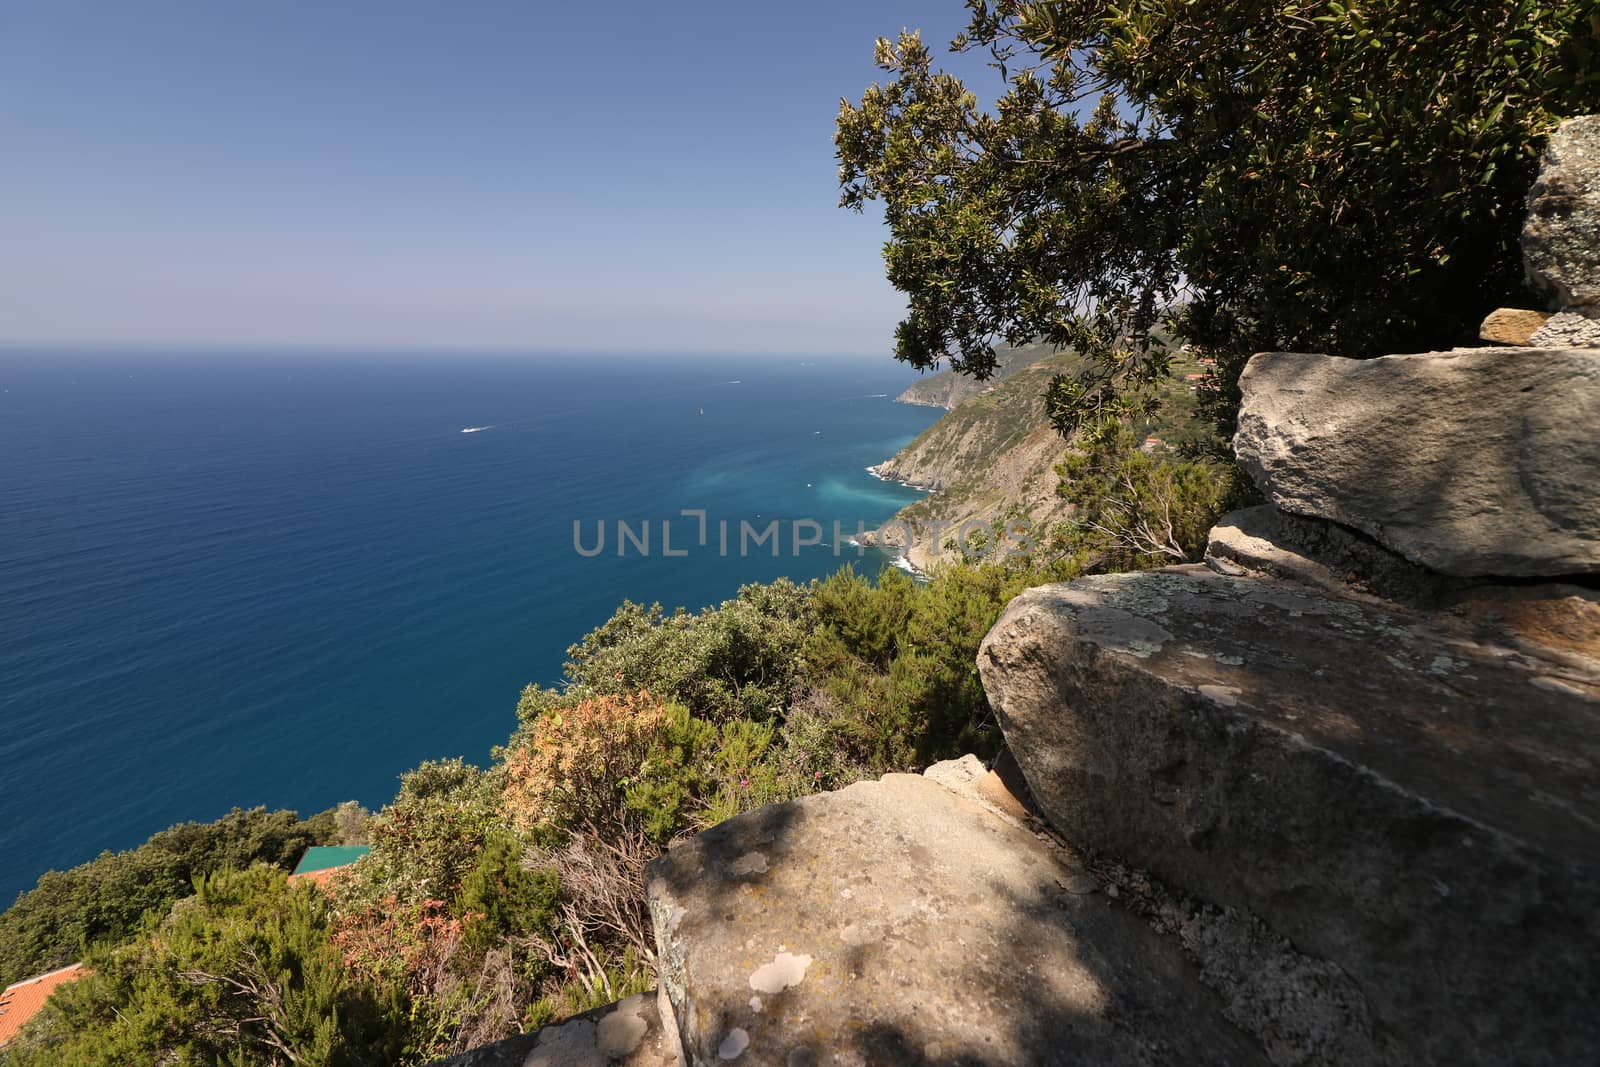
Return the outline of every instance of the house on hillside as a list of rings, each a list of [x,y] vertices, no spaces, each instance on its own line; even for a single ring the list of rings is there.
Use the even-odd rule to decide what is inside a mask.
[[[25,1023],[38,1013],[55,990],[78,979],[89,973],[80,963],[72,965],[12,984],[0,992],[0,1049],[16,1037]]]
[[[292,883],[307,881],[320,885],[325,884],[338,871],[349,866],[372,850],[368,845],[351,846],[312,846],[307,849],[288,880]]]

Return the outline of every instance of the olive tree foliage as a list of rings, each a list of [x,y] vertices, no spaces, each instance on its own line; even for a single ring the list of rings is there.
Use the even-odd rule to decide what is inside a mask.
[[[908,296],[909,312],[897,331],[896,357],[924,369],[944,363],[982,379],[995,369],[994,343],[1042,340],[1088,356],[1084,374],[1052,382],[1049,410],[1062,431],[1114,421],[1149,405],[1148,386],[1167,372],[1170,356],[1159,327],[1173,321],[1177,338],[1220,357],[1214,414],[1226,414],[1242,360],[1260,349],[1316,350],[1356,356],[1437,346],[1468,337],[1483,313],[1522,290],[1517,233],[1541,143],[1558,119],[1600,109],[1600,18],[1590,0],[1260,0],[968,0],[970,24],[951,49],[986,51],[1004,91],[990,110],[957,78],[936,68],[934,54],[915,32],[876,42],[876,61],[893,79],[869,89],[857,105],[842,100],[836,135],[844,207],[881,201],[890,235],[885,251],[888,278]]]

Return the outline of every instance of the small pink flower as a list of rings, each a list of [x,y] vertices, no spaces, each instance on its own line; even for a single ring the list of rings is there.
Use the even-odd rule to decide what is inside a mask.
[[[746,788],[750,785],[748,779],[740,779],[740,788]]]

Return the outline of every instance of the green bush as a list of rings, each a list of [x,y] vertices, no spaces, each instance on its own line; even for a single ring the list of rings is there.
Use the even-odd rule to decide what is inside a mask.
[[[1198,561],[1203,555],[1210,529],[1225,510],[1237,503],[1241,490],[1239,468],[1207,457],[1187,458],[1164,454],[1148,454],[1134,447],[1134,436],[1122,426],[1111,425],[1098,434],[1083,436],[1083,446],[1069,452],[1057,470],[1061,476],[1060,493],[1073,503],[1073,516],[1068,528],[1078,550],[1101,570],[1118,571]]]
[[[294,812],[238,808],[212,823],[185,822],[155,834],[141,847],[119,853],[103,852],[97,859],[66,871],[49,871],[0,916],[0,986],[80,960],[91,945],[120,943],[137,932],[149,913],[163,914],[174,902],[192,893],[196,879],[227,869],[243,869],[261,861],[289,871],[308,846],[331,842],[338,831],[331,811],[302,822]]]
[[[702,718],[720,721],[732,718],[769,719],[779,716],[793,695],[795,656],[809,622],[807,591],[784,578],[770,584],[743,586],[738,598],[702,612],[665,614],[659,605],[647,607],[626,601],[609,620],[568,650],[567,680],[575,693],[623,695],[646,691],[683,705]],[[536,690],[524,696],[529,705],[541,705],[551,698]]]
[[[499,811],[500,778],[458,759],[428,761],[402,776],[400,790],[393,802],[372,818],[367,827],[372,851],[358,863],[358,878],[340,881],[341,894],[359,895],[366,904],[389,895],[404,903],[456,899],[463,880],[476,866],[487,841],[506,825]]]
[[[137,1063],[173,1063],[254,1065],[323,1064],[333,1067],[374,1067],[395,1063],[404,1044],[405,1006],[389,992],[351,980],[329,938],[330,916],[327,898],[313,886],[288,887],[282,872],[259,866],[200,878],[194,896],[181,902],[141,941],[90,957],[93,974],[56,993],[7,1053],[10,1067],[117,1067]]]
[[[508,833],[500,832],[490,836],[472,871],[465,879],[454,910],[465,919],[462,940],[464,948],[475,958],[479,958],[504,941],[548,929],[554,920],[560,882],[551,871],[529,869],[525,864],[525,854],[522,843]]]

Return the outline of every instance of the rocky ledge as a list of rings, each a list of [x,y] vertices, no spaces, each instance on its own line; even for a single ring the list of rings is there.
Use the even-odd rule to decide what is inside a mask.
[[[731,1062],[786,1067],[832,1064],[1244,1064],[1268,1062],[1256,1044],[1225,1018],[1222,1003],[1177,948],[1095,890],[1098,884],[1052,843],[979,801],[919,776],[895,775],[741,816],[675,846],[653,868],[650,895],[666,991],[680,1022],[686,1061],[695,1067]]]
[[[1600,675],[1567,657],[1481,640],[1468,627],[1296,586],[1193,569],[1090,578],[1028,591],[1012,603],[979,653],[984,684],[1034,795],[1054,824],[1076,845],[1123,858],[1213,902],[1257,915],[1303,950],[1337,965],[1361,987],[1372,1012],[1414,1062],[1577,1062],[1600,1051],[1600,1023],[1590,1009],[1600,990],[1592,947],[1600,942],[1600,776]]]
[[[1600,349],[1483,348],[1357,360],[1310,354],[1270,353],[1253,357],[1240,380],[1243,397],[1235,448],[1241,462],[1278,509],[1354,527],[1416,564],[1444,574],[1463,576],[1555,576],[1600,573],[1600,495],[1593,481],[1600,459]]]

